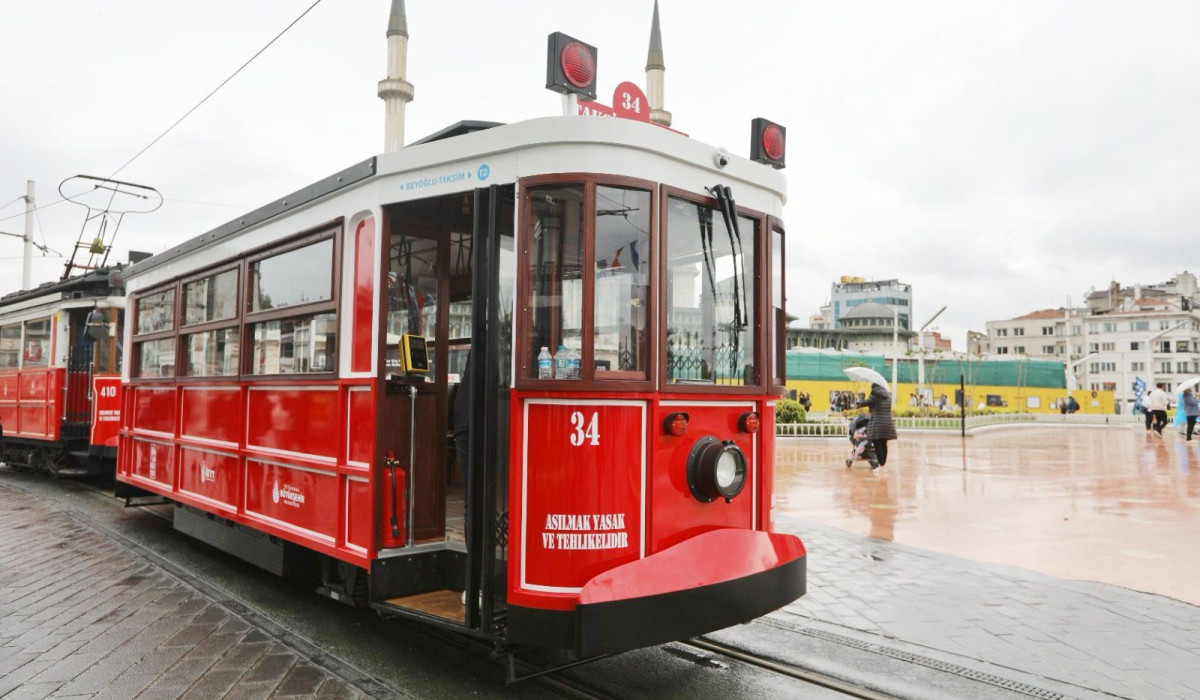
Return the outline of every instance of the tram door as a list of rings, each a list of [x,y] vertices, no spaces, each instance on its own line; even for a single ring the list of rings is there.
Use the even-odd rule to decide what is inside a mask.
[[[447,557],[444,587],[464,592],[464,623],[477,629],[503,614],[504,588],[503,582],[506,523],[507,445],[500,438],[507,433],[515,263],[513,186],[497,186],[391,206],[386,209],[387,234],[386,373],[399,372],[398,341],[403,333],[425,336],[430,366],[426,376],[399,386],[392,381],[384,398],[384,450],[392,450],[406,464],[410,441],[413,450],[414,544],[443,540],[454,557]],[[408,406],[415,405],[415,430]],[[408,386],[415,387],[415,397],[406,392]]]

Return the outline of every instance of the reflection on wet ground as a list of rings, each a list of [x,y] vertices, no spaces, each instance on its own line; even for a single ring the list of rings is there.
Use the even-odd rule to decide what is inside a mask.
[[[1170,427],[1161,438],[1138,428],[1124,427],[1008,427],[975,432],[963,439],[957,433],[905,432],[889,446],[889,465],[875,473],[859,460],[848,470],[844,463],[851,449],[848,439],[779,439],[776,460],[777,514],[821,523],[855,533],[976,560],[1022,567],[1057,577],[1105,582],[1200,604],[1200,558],[1195,555],[1200,538],[1200,437],[1188,443]]]

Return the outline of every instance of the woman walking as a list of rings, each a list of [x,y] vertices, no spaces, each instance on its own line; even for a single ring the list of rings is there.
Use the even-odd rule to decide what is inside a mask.
[[[892,416],[891,396],[887,388],[875,382],[871,389],[870,395],[857,404],[861,407],[869,407],[870,421],[868,428],[868,435],[874,446],[879,466],[885,466],[888,454],[887,441],[897,439],[897,434]]]

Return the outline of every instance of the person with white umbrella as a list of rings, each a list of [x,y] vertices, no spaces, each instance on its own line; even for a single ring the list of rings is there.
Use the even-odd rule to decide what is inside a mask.
[[[879,466],[885,466],[887,459],[887,441],[898,438],[892,415],[892,399],[885,380],[876,372],[867,368],[854,367],[843,370],[852,378],[872,382],[870,395],[858,403],[858,407],[869,407],[870,420],[867,437],[873,442]]]
[[[1192,388],[1188,387],[1183,390],[1180,407],[1186,418],[1186,440],[1191,441],[1197,419],[1200,414],[1200,399],[1197,398]]]

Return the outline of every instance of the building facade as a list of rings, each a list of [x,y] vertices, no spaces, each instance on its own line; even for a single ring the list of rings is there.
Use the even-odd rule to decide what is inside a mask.
[[[867,281],[864,277],[842,276],[839,282],[834,282],[831,288],[830,316],[833,328],[842,328],[841,320],[857,306],[868,303],[880,304],[895,312],[898,317],[900,329],[911,330],[912,289],[910,285],[895,279],[875,281]]]

